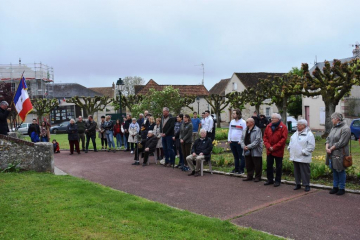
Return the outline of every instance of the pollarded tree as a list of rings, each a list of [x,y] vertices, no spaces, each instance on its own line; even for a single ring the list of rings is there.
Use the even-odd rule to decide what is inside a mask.
[[[44,98],[34,98],[36,99],[32,99],[31,102],[33,106],[34,110],[33,110],[37,115],[40,121],[42,121],[43,116],[48,114],[59,105],[59,101],[58,100],[54,98],[50,99]]]
[[[261,105],[265,100],[270,98],[269,92],[269,88],[267,84],[266,83],[265,85],[266,81],[262,81],[260,80],[256,85],[247,89],[243,91],[244,99],[245,102],[250,104],[251,106],[255,106],[256,111],[259,113],[260,111],[260,107]]]
[[[241,110],[245,108],[245,96],[244,92],[231,92],[227,94],[226,93],[226,98],[227,98],[231,108],[233,109],[237,109]]]
[[[128,108],[131,113],[132,111],[133,106],[138,104],[143,100],[143,96],[141,95],[130,95],[126,96],[122,95],[122,100],[121,105],[122,103],[122,108]],[[119,110],[120,107],[119,102],[119,96],[116,96],[116,100],[113,101],[112,105],[113,105],[115,110]]]
[[[341,99],[350,93],[351,89],[354,85],[359,85],[360,81],[360,59],[355,59],[349,62],[340,63],[342,61],[334,59],[332,66],[329,61],[325,61],[325,65],[322,70],[318,66],[310,75],[308,64],[304,63],[302,65],[302,69],[304,73],[304,77],[295,76],[297,84],[296,89],[297,91],[305,96],[316,96],[321,95],[325,105],[325,132],[323,137],[326,137],[332,128],[331,116],[335,111],[335,109]]]
[[[209,104],[212,108],[213,111],[216,115],[217,123],[217,127],[220,128],[220,117],[219,117],[222,110],[223,110],[229,105],[229,101],[227,100],[225,96],[221,96],[218,94],[210,94],[210,95],[205,97],[205,99]]]
[[[138,104],[133,105],[131,113],[136,116],[140,113],[144,112],[144,110],[148,110],[152,115],[159,118],[162,114],[163,107],[168,107],[171,113],[175,114],[179,114],[182,108],[185,107],[192,109],[189,105],[195,101],[195,96],[181,96],[178,89],[175,89],[171,86],[168,86],[163,89],[164,90],[158,91],[152,88],[149,91]]]
[[[112,98],[105,96],[83,97],[75,96],[71,98],[66,100],[67,103],[73,103],[84,110],[84,111],[90,115],[92,115],[97,111],[103,111],[107,105],[108,105],[113,102],[113,98]]]

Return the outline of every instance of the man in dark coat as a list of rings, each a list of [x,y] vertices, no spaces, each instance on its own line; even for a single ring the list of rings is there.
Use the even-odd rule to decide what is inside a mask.
[[[147,164],[148,158],[150,153],[154,153],[155,151],[158,140],[157,136],[154,135],[153,131],[148,131],[147,136],[147,138],[143,140],[142,141],[141,143],[142,147],[137,149],[137,150],[135,153],[135,163],[131,164],[134,165],[139,165],[139,153],[142,153],[142,157],[144,158],[143,164],[141,165],[146,166]]]
[[[7,117],[8,117],[11,110],[11,108],[8,108],[9,104],[5,101],[2,101],[0,104],[0,134],[4,135],[8,135],[9,130],[7,121]]]
[[[85,125],[86,142],[86,146],[85,153],[89,152],[88,151],[88,148],[90,140],[91,139],[93,144],[94,150],[94,152],[97,152],[95,137],[96,139],[96,131],[97,123],[93,120],[93,116],[91,115],[90,115],[88,116],[88,120]]]
[[[165,157],[165,162],[164,167],[170,166],[175,164],[175,155],[173,145],[174,128],[175,122],[175,118],[173,118],[170,113],[169,115],[169,110],[166,106],[163,109],[163,116],[161,120],[160,127],[160,132],[162,137],[162,141],[163,149]]]
[[[76,124],[78,128],[79,140],[79,144],[80,142],[81,140],[82,147],[82,151],[85,151],[85,122],[83,120],[82,116],[79,116],[77,121]]]
[[[200,170],[201,162],[210,157],[211,152],[213,147],[211,138],[206,136],[207,135],[207,131],[205,129],[201,129],[200,132],[200,138],[195,141],[192,148],[191,153],[191,155],[187,156],[186,159],[190,168],[192,171],[188,176],[194,175],[195,177],[200,176]],[[196,165],[195,167],[193,161],[196,161]]]
[[[28,134],[31,138],[34,143],[34,141],[35,139],[39,137],[40,133],[40,128],[38,124],[37,123],[37,119],[33,119],[32,122],[32,124],[30,124],[28,130]],[[33,135],[37,135],[37,137],[35,136]]]

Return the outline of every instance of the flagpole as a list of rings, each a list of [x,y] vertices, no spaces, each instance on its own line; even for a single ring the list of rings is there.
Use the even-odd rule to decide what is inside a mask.
[[[12,102],[11,106],[14,105],[14,109],[16,110],[16,108],[14,103],[14,99],[16,94],[16,91],[15,91]],[[25,70],[24,70],[21,76],[19,84],[20,84],[21,81],[23,77]]]

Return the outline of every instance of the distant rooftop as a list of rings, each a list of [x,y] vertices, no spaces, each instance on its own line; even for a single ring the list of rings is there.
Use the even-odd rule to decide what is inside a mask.
[[[82,85],[75,83],[55,83],[53,86],[53,97],[56,98],[70,98],[74,96],[85,97],[103,96],[104,95],[100,93],[92,90]]]

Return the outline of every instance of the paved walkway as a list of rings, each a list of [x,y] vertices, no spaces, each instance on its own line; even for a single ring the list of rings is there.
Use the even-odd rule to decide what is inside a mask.
[[[133,166],[133,155],[128,152],[93,152],[71,155],[65,150],[55,156],[55,166],[68,174],[102,184],[122,191],[193,212],[230,221],[240,226],[251,227],[255,229],[294,239],[360,239],[360,195],[351,194],[347,193],[343,196],[328,195],[328,191],[313,189],[307,194],[303,190],[293,191],[293,186],[283,185],[277,188],[270,186],[264,186],[262,181],[258,183],[250,182],[243,182],[241,178],[218,175],[211,175],[207,173],[202,177],[189,177],[187,172],[183,172],[178,169],[166,168],[161,165],[155,165],[152,156],[150,160],[150,166]]]

